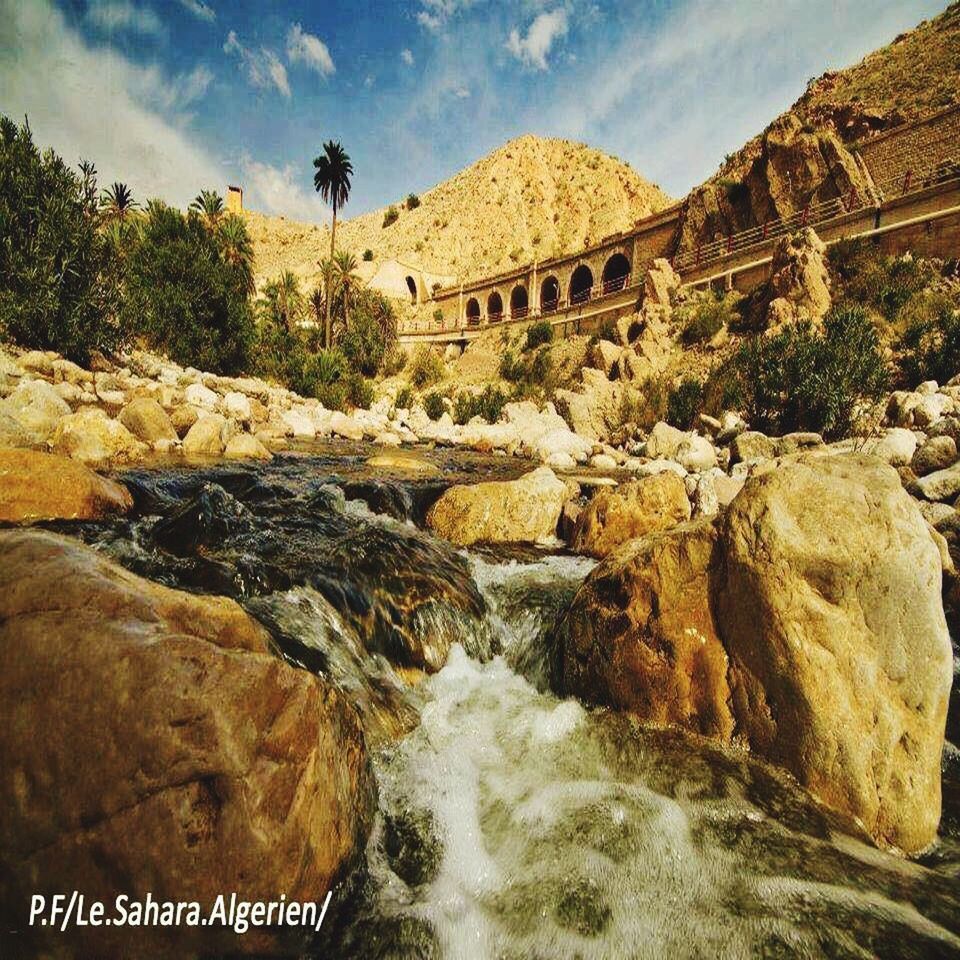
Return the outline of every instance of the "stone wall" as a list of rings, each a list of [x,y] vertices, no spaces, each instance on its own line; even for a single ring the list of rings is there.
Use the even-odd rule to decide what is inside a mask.
[[[945,163],[960,164],[960,108],[953,107],[915,123],[898,127],[869,139],[859,146],[859,151],[876,185],[882,190],[885,197],[893,196],[901,190],[905,175],[910,170],[915,186],[922,173]]]

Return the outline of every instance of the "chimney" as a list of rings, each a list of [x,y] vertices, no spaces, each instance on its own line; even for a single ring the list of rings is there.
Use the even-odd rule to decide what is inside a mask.
[[[243,192],[241,186],[228,185],[227,192],[227,210],[232,213],[240,213],[243,209]]]

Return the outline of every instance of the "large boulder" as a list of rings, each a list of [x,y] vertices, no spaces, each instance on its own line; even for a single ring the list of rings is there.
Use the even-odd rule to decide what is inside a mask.
[[[1,732],[0,913],[5,930],[20,930],[17,954],[69,956],[175,956],[298,953],[297,931],[250,930],[243,937],[217,927],[69,927],[67,934],[25,924],[32,894],[48,897],[71,890],[112,905],[118,894],[141,900],[197,901],[206,914],[219,894],[257,901],[321,901],[364,843],[371,823],[374,789],[357,714],[344,697],[325,681],[272,655],[267,632],[232,600],[181,593],[140,579],[72,540],[37,531],[0,532],[0,693],[6,706]],[[51,603],[50,584],[56,584],[56,603]]]
[[[772,274],[769,283],[770,302],[767,310],[768,326],[772,327],[800,319],[820,321],[830,308],[829,272],[825,259],[826,246],[813,229],[808,227],[798,233],[780,240],[773,251]]]
[[[56,519],[71,519],[92,520],[127,512],[132,506],[132,497],[123,485],[102,477],[80,463],[60,456],[27,450],[0,449],[0,521],[17,523]]]
[[[650,459],[674,458],[680,447],[688,438],[688,434],[674,427],[663,421],[659,421],[654,425],[646,442],[645,453]]]
[[[664,472],[622,484],[612,489],[602,489],[596,492],[579,517],[572,544],[574,550],[600,557],[605,556],[626,541],[657,531],[667,529],[689,519],[691,515],[691,506],[686,493],[684,481],[673,472]]]
[[[142,441],[151,444],[163,441],[177,442],[177,434],[168,416],[161,405],[154,399],[146,397],[137,397],[129,402],[120,412],[119,420],[133,435]]]
[[[221,415],[212,413],[200,416],[187,433],[183,440],[183,453],[191,457],[218,457],[222,455],[227,444],[233,435],[235,428],[233,424]]]
[[[941,555],[924,518],[891,467],[864,455],[799,454],[749,479],[710,535],[707,520],[626,545],[609,556],[586,580],[558,631],[558,680],[566,692],[633,711],[646,720],[676,722],[702,733],[743,739],[757,753],[785,767],[825,804],[858,820],[880,844],[914,853],[934,840],[940,813],[940,758],[952,672],[951,647],[941,600]],[[696,672],[686,652],[686,638],[695,634],[709,652],[717,638],[730,663],[722,680],[718,672],[719,654],[705,653],[711,668]],[[660,703],[660,696],[680,696],[679,702]],[[658,655],[630,650],[640,643]],[[728,704],[731,724],[718,704]]]
[[[667,308],[671,307],[672,297],[680,286],[681,279],[668,260],[664,258],[656,258],[644,277],[644,303],[652,303]]]
[[[514,481],[493,481],[472,485],[454,485],[447,489],[428,511],[427,520],[429,527],[442,537],[462,546],[479,542],[498,543],[547,541],[556,536],[558,521],[565,501],[577,493],[576,484],[561,480],[549,467],[543,466]]]
[[[715,561],[716,526],[705,519],[629,541],[605,559],[584,582],[562,624],[562,639],[557,648],[556,676],[564,691],[577,693],[592,702],[633,712],[649,722],[678,725],[727,740],[734,732],[727,678],[728,662],[709,608],[709,581]]]
[[[91,465],[136,462],[142,459],[149,448],[140,441],[120,422],[110,418],[101,408],[91,407],[60,418],[50,440],[52,450]]]
[[[952,670],[951,647],[941,600],[941,558],[925,521],[892,468],[860,455],[825,457],[810,454],[749,481],[724,516],[724,583],[715,597],[724,643],[732,662],[731,677],[738,727],[756,751],[791,770],[800,782],[829,806],[856,816],[879,842],[914,853],[934,840],[940,813],[940,758]]]
[[[21,380],[11,394],[0,402],[0,426],[3,430],[0,440],[11,445],[37,447],[44,445],[53,433],[61,417],[70,414],[71,408],[52,385],[42,380]]]

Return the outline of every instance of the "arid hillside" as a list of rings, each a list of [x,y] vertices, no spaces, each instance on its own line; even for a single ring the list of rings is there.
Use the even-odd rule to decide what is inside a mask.
[[[409,210],[402,199],[395,204],[397,220],[384,227],[386,207],[338,224],[338,246],[351,250],[361,265],[360,275],[368,276],[384,258],[403,258],[433,273],[455,275],[463,279],[485,276],[531,260],[570,252],[631,226],[638,220],[668,206],[672,200],[625,163],[602,152],[571,141],[525,135],[503,146],[420,196],[420,206]],[[248,212],[247,217],[255,248],[258,284],[287,268],[312,285],[317,280],[317,260],[329,246],[328,229]],[[366,249],[373,252],[372,262],[361,261]]]

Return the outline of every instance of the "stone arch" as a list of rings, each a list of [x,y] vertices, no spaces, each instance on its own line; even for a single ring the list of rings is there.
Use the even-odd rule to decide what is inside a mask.
[[[608,293],[621,290],[626,287],[631,271],[631,265],[629,259],[621,252],[617,252],[608,258],[603,268],[602,276],[603,292]]]
[[[407,275],[405,278],[406,283],[411,296],[411,302],[415,305],[418,301],[418,294],[416,281],[413,276]]]
[[[479,301],[475,296],[468,299],[466,306],[466,318],[468,327],[478,326],[480,322],[481,312]]]
[[[540,290],[540,309],[542,313],[547,313],[556,311],[559,307],[560,295],[560,284],[556,276],[550,275],[542,282]]]
[[[488,322],[498,322],[502,319],[503,311],[503,301],[499,292],[495,290],[488,295],[487,304],[487,316]]]
[[[525,317],[529,311],[529,302],[528,293],[526,287],[521,284],[517,284],[511,292],[510,299],[510,315],[512,319],[517,319]]]
[[[588,264],[582,263],[572,272],[569,285],[569,301],[571,305],[583,303],[590,299],[591,291],[593,284],[593,274]]]

